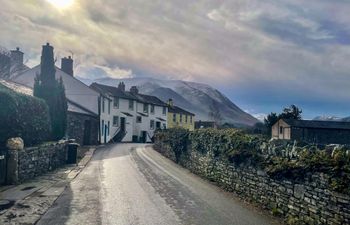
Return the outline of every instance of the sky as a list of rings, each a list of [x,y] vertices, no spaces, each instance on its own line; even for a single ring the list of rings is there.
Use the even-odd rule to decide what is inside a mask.
[[[73,54],[75,62],[75,74],[85,78],[93,79],[107,76],[115,78],[136,77],[150,77],[166,79],[177,79],[205,83],[217,88],[243,109],[259,118],[270,112],[280,112],[284,106],[295,104],[302,108],[306,119],[321,115],[350,116],[350,18],[350,1],[346,0],[194,0],[59,0],[0,0],[0,45],[8,49],[20,47],[25,54],[26,65],[33,66],[39,63],[41,46],[49,41],[54,47],[57,58]],[[68,4],[63,7],[59,2]]]

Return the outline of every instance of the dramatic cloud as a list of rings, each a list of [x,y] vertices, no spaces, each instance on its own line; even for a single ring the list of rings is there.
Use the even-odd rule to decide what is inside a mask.
[[[161,78],[183,79],[208,83],[222,90],[240,105],[257,113],[267,113],[272,110],[278,110],[283,106],[294,103],[301,105],[309,118],[318,114],[350,115],[349,75],[350,65],[347,61],[350,57],[350,2],[343,0],[328,1],[324,0],[230,0],[202,1],[186,0],[171,1],[167,0],[75,0],[72,6],[65,8],[56,7],[45,0],[0,0],[2,8],[0,12],[0,45],[10,48],[20,46],[26,54],[29,66],[38,64],[41,45],[50,41],[54,46],[58,57],[73,53],[76,63],[76,74],[88,78],[94,78],[106,76],[117,77],[150,76]]]

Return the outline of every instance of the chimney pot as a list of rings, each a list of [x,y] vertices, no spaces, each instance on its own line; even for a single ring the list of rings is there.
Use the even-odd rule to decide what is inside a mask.
[[[172,107],[173,105],[173,99],[170,98],[168,101],[168,105]]]
[[[125,91],[125,86],[124,82],[120,82],[118,85],[118,89],[122,91]]]
[[[73,59],[71,59],[71,57],[65,57],[61,59],[61,70],[68,74],[72,76],[74,76],[73,65]]]
[[[132,86],[130,89],[130,92],[134,94],[138,94],[139,92],[138,88],[136,86]]]

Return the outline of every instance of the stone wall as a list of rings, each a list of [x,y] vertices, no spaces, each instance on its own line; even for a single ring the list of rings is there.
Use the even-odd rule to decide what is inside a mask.
[[[55,169],[65,164],[66,164],[67,154],[67,143],[55,143],[53,144],[44,145],[39,147],[26,148],[22,151],[18,151],[18,177],[20,182],[27,180],[44,173],[51,170]]]
[[[319,173],[300,181],[280,180],[272,179],[262,170],[253,166],[245,165],[237,166],[224,159],[213,157],[210,153],[206,154],[202,154],[188,146],[188,151],[181,156],[178,163],[198,175],[215,183],[219,186],[228,191],[233,192],[243,198],[259,204],[263,208],[270,210],[273,215],[284,217],[288,224],[350,224],[350,196],[332,192],[328,186],[328,178],[323,174]],[[165,156],[175,161],[175,155],[169,145],[163,143],[155,142],[155,149]]]
[[[66,164],[67,154],[68,147],[66,142],[59,143],[55,143],[47,144],[41,146],[35,147],[25,148],[22,150],[9,150],[8,171],[8,175],[9,183],[20,183],[26,180],[28,180],[52,170],[53,170]]]
[[[97,145],[98,143],[98,137],[99,121],[97,117],[95,117],[83,114],[78,113],[68,112],[67,117],[67,134],[69,139],[75,139],[78,144],[83,145]]]

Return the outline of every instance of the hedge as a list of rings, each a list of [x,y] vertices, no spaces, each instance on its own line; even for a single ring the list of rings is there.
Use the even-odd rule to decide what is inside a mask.
[[[20,137],[23,139],[26,146],[31,146],[48,140],[50,133],[50,122],[48,108],[45,102],[37,98],[22,94],[20,94],[0,84],[0,146],[4,147],[8,138],[14,137]]]
[[[191,151],[197,151],[203,154],[206,154],[213,158],[221,158],[237,165],[244,163],[258,167],[266,171],[267,174],[275,179],[286,179],[295,181],[305,179],[305,177],[310,176],[315,173],[323,173],[328,175],[330,188],[335,191],[342,193],[350,194],[350,146],[339,146],[335,148],[331,146],[306,145],[302,143],[303,148],[297,147],[298,151],[295,157],[283,156],[279,154],[270,154],[263,150],[267,145],[270,149],[273,145],[269,141],[261,137],[247,134],[241,130],[233,129],[224,129],[220,130],[214,129],[201,129],[191,132],[181,129],[170,129],[157,132],[155,137],[156,143],[159,142],[169,144],[170,148],[174,151],[177,161],[184,152]]]

